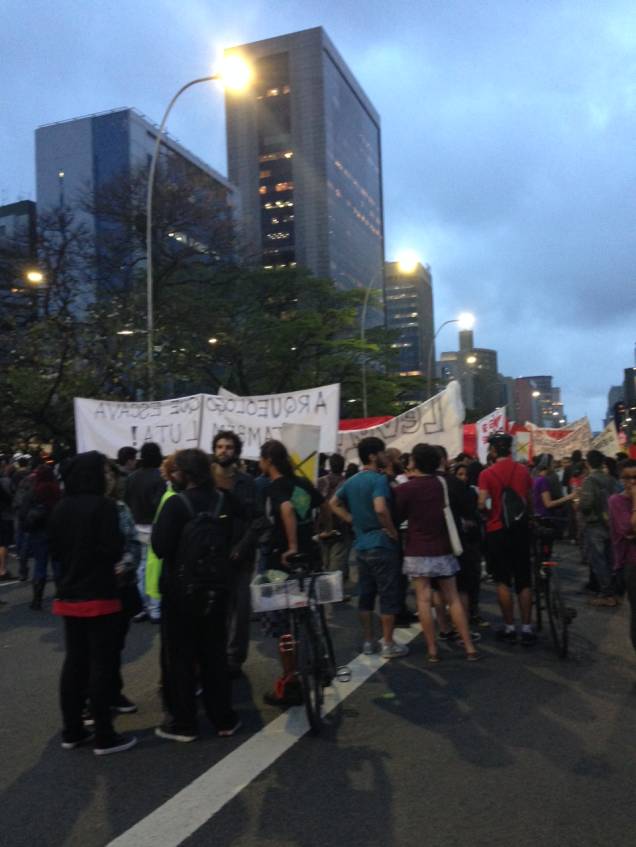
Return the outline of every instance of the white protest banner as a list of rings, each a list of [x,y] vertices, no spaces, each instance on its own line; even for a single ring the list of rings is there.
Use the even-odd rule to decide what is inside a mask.
[[[112,458],[116,457],[119,448],[125,446],[140,448],[144,442],[153,441],[160,445],[165,455],[180,449],[199,446],[204,394],[159,401],[135,402],[96,400],[81,398],[74,398],[76,439],[78,452],[97,450]]]
[[[296,473],[305,477],[312,483],[316,484],[318,473],[321,427],[302,424],[282,424],[281,440],[287,449]]]
[[[357,445],[362,438],[373,436],[381,438],[387,447],[394,447],[403,452],[410,452],[414,445],[420,442],[444,446],[451,458],[463,450],[463,422],[465,412],[459,382],[453,380],[445,390],[414,408],[378,426],[366,429],[341,432],[337,451],[344,455],[346,462],[358,462]]]
[[[214,436],[219,430],[232,429],[243,439],[243,457],[249,459],[259,459],[261,445],[269,439],[282,440],[282,424],[299,424],[320,427],[320,452],[330,453],[336,451],[340,410],[340,384],[334,384],[304,390],[279,394],[239,397],[221,388],[219,395],[205,395],[200,448],[209,451]]]
[[[614,458],[615,455],[622,450],[617,434],[614,422],[610,421],[603,431],[592,440],[591,447],[593,449],[598,450],[608,457]]]
[[[478,458],[480,463],[485,465],[487,461],[488,445],[488,439],[493,433],[506,430],[506,407],[499,407],[491,413],[477,421],[476,425],[477,445]]]
[[[591,430],[588,418],[584,417],[562,429],[554,429],[540,428],[529,422],[525,426],[530,430],[532,454],[533,458],[542,453],[550,453],[557,460],[571,455],[574,450],[580,450],[584,453],[590,449],[592,437]]]

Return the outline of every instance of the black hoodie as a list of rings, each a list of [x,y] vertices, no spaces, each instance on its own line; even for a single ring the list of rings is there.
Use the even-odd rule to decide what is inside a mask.
[[[80,454],[69,462],[64,472],[65,496],[53,511],[48,526],[51,557],[60,563],[60,575],[57,587],[57,599],[65,601],[83,601],[115,599],[118,595],[114,566],[123,558],[124,539],[120,532],[116,502],[105,496],[104,455],[95,451]]]

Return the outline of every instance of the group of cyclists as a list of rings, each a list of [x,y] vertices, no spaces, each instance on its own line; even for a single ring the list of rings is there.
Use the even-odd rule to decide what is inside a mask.
[[[92,742],[96,756],[128,750],[137,739],[115,732],[113,716],[138,710],[124,692],[121,663],[130,622],[158,624],[160,635],[160,684],[165,717],[155,734],[171,741],[190,742],[198,738],[198,699],[219,737],[235,735],[242,723],[232,706],[232,680],[243,675],[251,634],[250,586],[256,574],[285,574],[300,555],[314,570],[341,571],[345,603],[357,595],[362,653],[389,661],[406,656],[409,648],[394,637],[396,627],[421,624],[428,663],[438,664],[448,652],[439,650],[440,643],[456,644],[470,663],[483,657],[477,646],[490,625],[480,611],[483,580],[494,582],[501,618],[494,637],[504,644],[532,647],[538,639],[532,621],[532,529],[541,526],[545,536],[579,544],[591,572],[585,587],[595,608],[615,608],[625,593],[636,608],[636,461],[623,456],[609,458],[594,450],[556,462],[548,453],[535,457],[531,465],[513,460],[511,435],[503,432],[493,434],[486,467],[464,452],[450,461],[443,447],[417,443],[408,455],[389,448],[378,437],[365,437],[358,443],[359,463],[347,465],[340,454],[321,457],[319,477],[313,482],[296,473],[285,446],[277,440],[264,443],[258,464],[242,461],[240,436],[227,430],[216,434],[209,453],[190,448],[164,458],[157,444],[121,448],[115,459],[92,450],[59,463],[25,454],[0,457],[0,580],[15,579],[9,567],[9,550],[15,549],[19,579],[32,581],[32,610],[41,612],[49,571],[55,582],[54,612],[64,620],[66,651],[61,677],[62,747],[72,749]],[[273,629],[280,638],[282,673],[265,699],[282,708],[300,703],[294,649],[284,615]],[[636,626],[632,620],[632,640],[636,650]]]

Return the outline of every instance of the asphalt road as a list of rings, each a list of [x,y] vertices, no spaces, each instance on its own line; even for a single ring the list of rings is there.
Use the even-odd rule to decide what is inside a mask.
[[[572,548],[563,547],[565,587],[579,614],[571,630],[571,656],[565,663],[557,658],[546,635],[531,650],[497,644],[487,631],[482,642],[484,662],[468,665],[457,648],[442,644],[444,661],[436,667],[424,665],[425,648],[421,636],[412,641],[410,657],[385,664],[335,710],[322,737],[303,736],[184,842],[189,847],[232,847],[312,845],[470,847],[551,847],[634,846],[636,839],[632,798],[636,781],[636,662],[628,639],[627,610],[590,610],[577,590],[584,577]],[[236,701],[245,726],[241,736],[219,740],[208,729],[196,744],[178,745],[157,739],[152,733],[161,717],[158,698],[158,631],[149,624],[133,626],[127,649],[126,692],[141,707],[138,714],[118,718],[118,729],[136,732],[141,742],[132,752],[97,760],[89,749],[62,751],[56,688],[63,656],[60,621],[50,614],[29,611],[29,588],[20,584],[0,587],[0,597],[8,602],[0,611],[0,846],[102,847],[147,816],[227,756],[221,767],[232,781],[232,754],[280,714],[261,702],[277,671],[273,640],[262,637],[257,623],[246,677],[236,684]],[[351,661],[360,651],[355,609],[345,603],[334,610],[333,627],[339,661]],[[495,622],[492,588],[484,586],[484,611]],[[176,825],[189,816],[186,802],[175,815]]]

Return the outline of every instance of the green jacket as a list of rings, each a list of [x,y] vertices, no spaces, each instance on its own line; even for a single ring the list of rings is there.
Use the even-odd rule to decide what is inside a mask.
[[[159,591],[159,583],[162,567],[162,561],[154,551],[150,543],[148,547],[146,566],[145,579],[145,588],[147,595],[155,599],[161,599],[161,595]],[[158,517],[166,501],[176,493],[168,486],[160,501],[152,523],[156,523]]]

